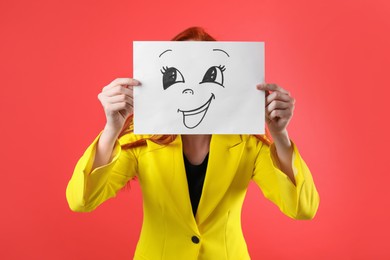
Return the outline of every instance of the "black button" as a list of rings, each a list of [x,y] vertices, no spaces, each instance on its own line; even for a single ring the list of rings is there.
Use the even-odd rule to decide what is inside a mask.
[[[200,241],[198,237],[196,236],[192,236],[191,240],[192,240],[193,243],[198,244]]]

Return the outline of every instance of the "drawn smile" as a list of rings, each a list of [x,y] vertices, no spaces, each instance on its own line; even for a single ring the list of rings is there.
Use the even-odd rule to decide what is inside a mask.
[[[179,108],[177,112],[182,112],[183,114],[183,123],[187,128],[192,129],[196,127],[201,123],[205,116],[207,112],[212,100],[215,99],[215,95],[211,92],[211,96],[206,103],[199,107],[195,109],[189,110],[180,110]]]

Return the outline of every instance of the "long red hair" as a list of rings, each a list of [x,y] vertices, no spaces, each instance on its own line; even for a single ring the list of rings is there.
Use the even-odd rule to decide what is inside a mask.
[[[203,28],[199,27],[191,27],[176,35],[171,41],[186,41],[190,40],[199,41],[215,41],[217,40],[207,33]],[[170,143],[176,139],[176,135],[153,135],[148,139],[158,144],[165,145]],[[124,126],[122,131],[119,136],[122,136],[129,133],[132,133],[134,129],[133,124],[133,114],[127,120]],[[122,145],[122,149],[128,149],[141,146],[146,145],[146,139],[140,139],[138,141]],[[271,143],[271,138],[269,134],[268,129],[266,129],[266,135],[254,135],[263,142],[268,145]]]

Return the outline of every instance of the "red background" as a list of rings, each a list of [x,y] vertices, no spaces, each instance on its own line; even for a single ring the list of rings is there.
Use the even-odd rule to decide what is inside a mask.
[[[280,213],[276,207],[264,199],[258,187],[251,184],[243,210],[243,227],[252,259],[389,259],[389,198],[388,185],[390,180],[388,152],[390,143],[388,134],[390,46],[390,2],[386,0],[324,1],[298,0],[215,1],[201,0],[188,2],[181,0],[159,1],[0,1],[0,30],[1,120],[0,259],[130,259],[134,251],[140,230],[142,218],[141,196],[138,184],[133,182],[131,192],[120,192],[116,198],[105,203],[92,213],[74,213],[69,210],[65,196],[65,189],[77,161],[87,146],[104,126],[104,115],[96,94],[115,77],[132,77],[132,40],[168,40],[187,27],[195,25],[203,26],[219,40],[266,41],[266,81],[277,83],[290,91],[297,100],[295,114],[288,130],[311,169],[321,197],[320,208],[314,221],[294,221]]]

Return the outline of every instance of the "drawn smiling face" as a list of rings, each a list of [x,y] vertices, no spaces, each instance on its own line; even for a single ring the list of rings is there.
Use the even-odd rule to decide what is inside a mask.
[[[204,74],[202,79],[197,82],[198,86],[203,84],[207,87],[200,88],[196,87],[196,92],[203,92],[203,97],[206,94],[207,99],[199,103],[199,105],[189,109],[181,108],[176,109],[178,113],[182,113],[182,118],[184,126],[189,129],[193,129],[200,125],[207,113],[211,105],[212,101],[216,99],[216,95],[212,92],[211,84],[215,84],[224,88],[224,71],[227,69],[222,65],[209,67]],[[195,87],[188,87],[186,84],[185,78],[182,73],[178,68],[171,66],[163,66],[161,70],[162,76],[162,81],[163,89],[166,90],[174,88],[179,88],[182,95],[191,96],[196,99]],[[213,49],[213,51],[219,51],[230,57],[228,53],[220,49]],[[160,57],[165,53],[173,51],[169,49],[161,53],[159,57]],[[208,84],[209,88],[207,88]]]

